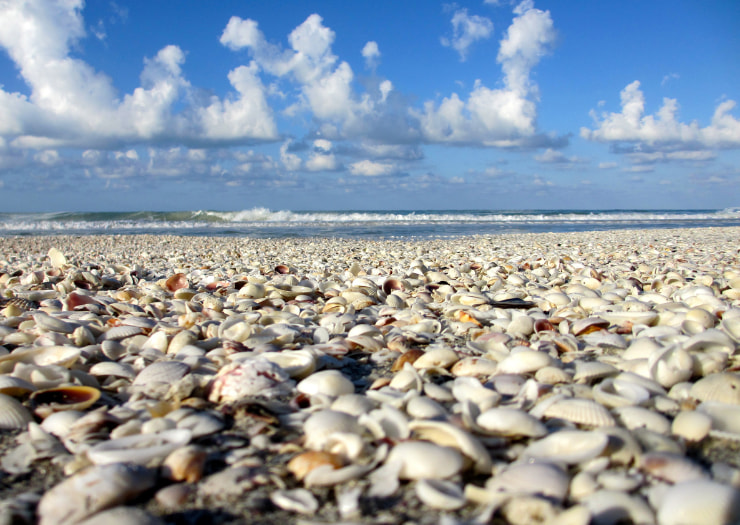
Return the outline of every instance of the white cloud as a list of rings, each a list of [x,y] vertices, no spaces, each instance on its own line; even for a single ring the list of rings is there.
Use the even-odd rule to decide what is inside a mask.
[[[663,86],[670,81],[675,79],[679,79],[680,75],[676,73],[670,73],[666,75],[665,74],[661,82],[661,86]]]
[[[476,15],[469,15],[466,8],[456,10],[452,18],[453,34],[451,39],[444,37],[441,40],[442,45],[446,47],[451,47],[459,53],[461,61],[465,61],[470,47],[475,41],[489,38],[493,31],[493,23],[487,18]]]
[[[305,164],[307,170],[312,171],[334,171],[339,168],[339,164],[334,154],[327,154],[319,152],[313,152]]]
[[[568,157],[560,151],[555,150],[551,148],[547,148],[544,152],[534,157],[537,161],[542,163],[563,164],[569,164],[581,162],[583,161],[576,156]]]
[[[361,52],[362,56],[364,57],[366,62],[366,66],[370,69],[374,69],[376,67],[381,54],[380,53],[378,45],[375,41],[368,41],[363,48]]]
[[[291,171],[297,171],[301,166],[302,162],[299,156],[292,153],[288,151],[292,140],[288,140],[282,144],[280,148],[280,159],[286,170]]]
[[[332,148],[332,142],[328,140],[324,139],[317,139],[313,141],[314,148],[323,152],[329,152]]]
[[[229,96],[226,100],[211,99],[208,107],[192,106],[191,87],[181,72],[186,53],[174,44],[164,47],[152,58],[145,58],[140,87],[121,97],[110,78],[83,61],[69,56],[70,49],[86,36],[81,15],[83,1],[49,2],[31,0],[24,2],[0,2],[0,43],[18,68],[30,91],[30,96],[0,90],[0,133],[16,147],[42,148],[68,146],[103,148],[151,140],[185,143],[274,139],[277,133],[270,108],[264,102],[264,88],[254,75],[256,69],[237,69],[228,74],[236,92],[236,97]],[[182,102],[187,107],[183,110],[178,109]]]
[[[645,115],[645,98],[638,81],[634,81],[623,89],[620,94],[622,111],[618,113],[603,112],[599,115],[591,111],[596,129],[582,128],[581,135],[584,139],[608,143],[633,143],[646,145],[651,149],[668,151],[672,150],[736,148],[740,147],[740,121],[729,113],[736,107],[735,101],[727,100],[718,105],[709,125],[702,128],[696,121],[686,124],[677,120],[678,106],[676,99],[664,98],[662,106],[655,115]]]
[[[597,165],[599,169],[613,169],[617,167],[619,165],[615,162],[601,162]]]
[[[521,2],[514,11],[518,14],[513,20],[501,42],[497,59],[504,73],[504,88],[490,89],[477,80],[467,100],[463,101],[456,93],[444,98],[439,105],[431,101],[425,102],[423,112],[411,112],[420,120],[422,132],[426,140],[433,142],[462,143],[478,143],[489,146],[509,147],[519,145],[535,134],[537,87],[529,78],[530,71],[547,52],[554,43],[556,34],[549,12],[533,8],[530,2]]]
[[[397,171],[397,169],[393,164],[387,163],[376,162],[368,160],[362,160],[349,165],[349,170],[353,175],[370,176],[382,176],[389,175]]]

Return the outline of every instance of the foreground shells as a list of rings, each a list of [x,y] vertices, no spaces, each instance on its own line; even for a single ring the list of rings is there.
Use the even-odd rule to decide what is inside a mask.
[[[162,238],[153,246],[149,237],[63,239],[75,252],[51,261],[48,250],[62,238],[3,239],[0,261],[0,393],[1,451],[0,517],[33,521],[137,520],[144,523],[195,515],[217,522],[225,509],[237,520],[392,523],[448,521],[573,524],[626,522],[668,524],[695,517],[710,492],[717,506],[697,519],[736,522],[740,427],[738,335],[740,331],[738,229],[689,231],[606,232],[425,241]]]

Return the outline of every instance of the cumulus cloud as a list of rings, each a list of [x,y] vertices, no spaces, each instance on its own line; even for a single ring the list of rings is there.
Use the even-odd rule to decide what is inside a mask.
[[[211,99],[206,107],[191,106],[178,111],[178,104],[190,104],[189,93],[191,86],[181,73],[186,54],[178,46],[168,45],[151,58],[145,58],[140,87],[122,97],[114,87],[111,79],[82,60],[70,56],[70,49],[86,36],[81,15],[83,1],[51,2],[30,0],[24,2],[8,1],[0,3],[0,43],[18,68],[22,78],[29,88],[30,96],[0,90],[0,133],[16,147],[46,148],[67,146],[108,148],[121,144],[151,141],[184,143],[229,141],[244,142],[277,138],[277,131],[271,111],[264,101],[264,88],[254,74],[257,67],[233,70],[228,77],[237,92],[227,100]]]
[[[536,10],[530,2],[524,1],[515,8],[516,15],[500,44],[497,60],[501,65],[504,76],[502,88],[490,89],[477,80],[467,100],[462,100],[457,93],[453,93],[438,104],[432,101],[427,101],[422,112],[414,113],[420,121],[424,138],[429,141],[461,144],[474,143],[490,146],[509,147],[520,146],[536,136],[536,103],[538,99],[537,86],[530,78],[530,71],[550,49],[554,43],[556,35],[549,11]]]
[[[348,166],[351,173],[355,175],[368,176],[374,177],[377,176],[386,176],[392,174],[398,170],[393,164],[372,161],[367,159],[353,163]]]
[[[664,98],[663,104],[656,114],[645,114],[645,98],[638,81],[634,81],[625,87],[620,94],[622,111],[618,113],[613,112],[591,113],[595,125],[594,129],[581,128],[581,136],[586,139],[611,144],[631,143],[636,145],[636,151],[644,150],[663,151],[740,148],[740,121],[731,114],[736,105],[734,100],[725,100],[717,106],[708,126],[702,127],[695,121],[687,124],[679,121],[677,117],[679,105],[676,99]]]
[[[583,159],[576,156],[568,157],[560,151],[549,148],[534,157],[536,161],[547,164],[552,164],[569,165],[577,163],[584,162]]]
[[[378,63],[380,57],[380,53],[378,45],[375,41],[369,41],[364,46],[361,53],[365,60],[366,66],[370,69],[375,69]]]
[[[488,18],[476,15],[468,15],[467,9],[463,8],[455,11],[452,18],[453,36],[450,38],[444,37],[440,39],[443,46],[452,48],[459,53],[461,61],[465,61],[470,47],[476,40],[484,40],[490,37],[494,29],[493,24]]]

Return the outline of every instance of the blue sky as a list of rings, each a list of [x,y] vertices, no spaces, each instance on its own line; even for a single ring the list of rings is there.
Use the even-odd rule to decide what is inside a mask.
[[[0,0],[0,197],[5,211],[239,209],[258,207],[299,210],[340,209],[715,208],[740,206],[740,38],[740,3],[733,1],[483,1],[450,3],[425,1],[288,2],[94,1]]]

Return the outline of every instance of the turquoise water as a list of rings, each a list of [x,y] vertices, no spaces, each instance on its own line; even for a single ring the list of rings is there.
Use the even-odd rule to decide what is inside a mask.
[[[262,238],[305,237],[389,238],[442,238],[466,235],[492,235],[504,233],[585,231],[597,230],[740,226],[740,208],[716,210],[457,210],[329,211],[275,211],[261,208],[238,211],[118,212],[4,213],[0,213],[0,236],[33,235],[158,234],[255,237]]]

